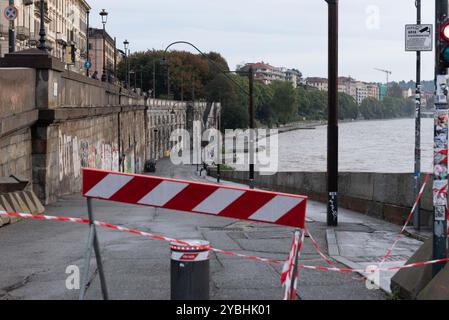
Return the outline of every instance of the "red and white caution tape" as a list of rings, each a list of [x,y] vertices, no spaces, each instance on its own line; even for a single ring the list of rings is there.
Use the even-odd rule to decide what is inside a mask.
[[[412,219],[415,211],[418,205],[429,179],[430,175],[431,174],[427,174],[425,178],[425,180],[421,188],[417,198],[408,216],[406,221],[400,232],[393,243],[393,244],[387,251],[384,257],[380,263],[380,268],[383,264],[384,262],[390,258],[397,244],[401,238],[405,231],[408,225]]]
[[[317,242],[311,234],[307,227],[305,229],[306,232],[317,252],[322,258],[326,263],[328,265],[332,267],[334,267],[335,266],[331,259],[324,254]]]
[[[167,237],[118,226],[99,221],[94,221],[94,225],[102,227],[143,236],[151,239],[164,241],[172,243],[177,243],[183,245],[192,245],[187,242]],[[70,222],[86,224],[90,223],[88,219],[78,218],[50,216],[46,215],[35,215],[23,213],[8,212],[0,211],[0,215],[15,217],[20,217],[26,219],[48,220],[53,221]],[[328,271],[344,273],[365,273],[368,272],[364,269],[338,268],[334,267],[316,266],[303,265],[299,264],[297,268],[302,269],[321,271]],[[224,250],[213,248],[211,248],[212,251],[223,254],[239,257],[250,260],[279,265],[284,264],[286,260],[274,260],[240,254]],[[395,271],[403,269],[435,264],[449,261],[449,258],[423,262],[419,262],[399,267],[378,268],[369,272],[388,271]]]
[[[281,286],[285,287],[284,300],[295,300],[296,296],[297,285],[298,277],[298,268],[297,263],[302,246],[304,241],[304,237],[305,233],[301,231],[297,230],[294,234],[288,259],[285,263],[281,275]]]

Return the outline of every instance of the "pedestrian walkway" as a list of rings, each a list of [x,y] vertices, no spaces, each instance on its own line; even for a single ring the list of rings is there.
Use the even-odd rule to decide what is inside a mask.
[[[26,220],[0,229],[0,299],[78,299],[79,290],[67,290],[66,283],[67,278],[66,269],[70,266],[83,267],[83,256],[88,230],[87,226],[53,221]],[[181,239],[206,239],[215,247],[249,255],[281,260],[286,259],[290,246],[293,229],[265,224],[144,207],[99,201],[93,201],[96,219],[114,224]],[[99,228],[99,237],[111,299],[170,299],[170,251],[167,243],[120,232]],[[282,266],[267,264],[214,253],[211,260],[211,299],[222,300],[242,299],[247,300],[283,299],[283,290],[280,286],[280,274]],[[388,298],[382,290],[368,290],[364,280],[353,274],[347,274],[309,270],[301,270],[299,280],[299,294],[303,300],[327,300],[331,299],[346,300],[377,300]],[[62,199],[56,203],[46,207],[46,215],[86,217],[86,200],[77,194]],[[327,252],[325,214],[325,205],[311,201],[308,210],[309,220],[308,227],[320,246]],[[196,176],[196,166],[174,167],[169,161],[158,161],[157,174],[175,178],[201,180],[206,179]],[[373,220],[365,221],[365,217],[349,212],[342,212],[341,230],[359,230],[361,223],[376,226],[381,230],[384,222]],[[301,263],[318,266],[325,264],[307,239],[301,254]],[[87,293],[87,299],[101,299],[100,285],[97,275],[93,272]],[[389,231],[395,232],[399,227],[388,225]],[[343,263],[336,262],[336,267],[345,267]],[[92,261],[92,272],[96,266]]]

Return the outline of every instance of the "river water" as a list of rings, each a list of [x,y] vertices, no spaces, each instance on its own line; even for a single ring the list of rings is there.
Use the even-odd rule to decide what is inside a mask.
[[[415,124],[415,119],[395,119],[393,120],[367,121],[344,123],[339,124],[340,137],[339,171],[362,172],[408,173],[414,172]],[[326,171],[327,147],[327,126],[321,126],[313,130],[298,130],[279,134],[279,171]],[[428,172],[432,171],[433,145],[433,119],[422,119],[421,145],[422,149],[422,171]]]

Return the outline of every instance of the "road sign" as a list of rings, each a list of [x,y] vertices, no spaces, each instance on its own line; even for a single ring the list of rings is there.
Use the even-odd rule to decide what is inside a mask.
[[[18,10],[15,6],[11,5],[4,10],[4,15],[7,20],[11,21],[15,20],[18,16]]]
[[[405,25],[405,51],[433,51],[433,24],[421,24],[419,25],[415,24]]]
[[[87,60],[84,65],[85,69],[89,69],[93,66],[92,65],[91,61]]]

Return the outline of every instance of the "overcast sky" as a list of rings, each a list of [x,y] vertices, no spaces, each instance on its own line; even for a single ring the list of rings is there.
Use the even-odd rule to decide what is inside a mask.
[[[231,69],[243,62],[265,61],[273,65],[300,69],[305,76],[327,76],[327,3],[323,0],[166,0],[162,1],[136,0],[121,1],[111,0],[88,0],[92,7],[91,25],[101,27],[101,22],[98,12],[104,7],[109,13],[108,30],[112,36],[116,36],[120,48],[125,38],[129,40],[131,50],[164,49],[171,42],[181,40],[192,42],[204,51],[218,51],[227,59]],[[392,80],[409,80],[415,78],[415,64],[416,54],[404,50],[404,25],[416,22],[415,0],[340,0],[340,75],[351,76],[364,81],[385,82],[385,75],[372,69],[376,67],[393,71]],[[432,79],[434,65],[432,52],[423,52],[423,79]],[[422,0],[423,12],[423,23],[432,24],[434,19],[434,0]],[[177,45],[174,49],[191,50],[187,46]]]

